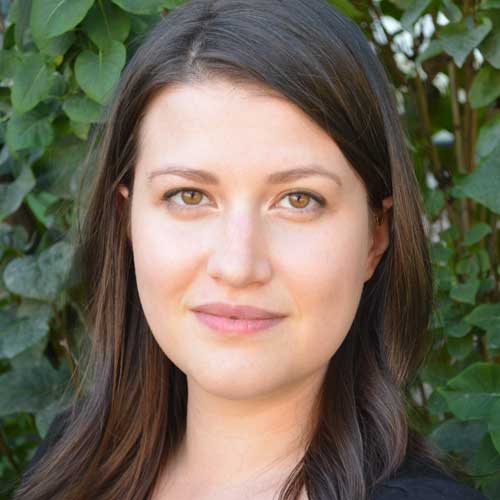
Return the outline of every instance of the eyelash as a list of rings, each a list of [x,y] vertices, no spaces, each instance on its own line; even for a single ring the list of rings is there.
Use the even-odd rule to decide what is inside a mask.
[[[177,206],[173,207],[174,203],[171,199],[177,194],[184,192],[197,192],[207,196],[203,191],[197,189],[191,188],[182,188],[169,191],[164,194],[162,198],[166,203],[168,207],[172,207],[176,210],[183,211],[187,211],[195,209],[200,207],[192,204],[192,208],[187,208],[187,206]],[[318,203],[319,207],[315,209],[290,209],[293,211],[299,213],[312,213],[320,210],[326,206],[326,202],[323,198],[316,195],[310,192],[306,191],[293,191],[291,192],[285,193],[284,198],[291,195],[295,194],[299,194],[308,196]]]

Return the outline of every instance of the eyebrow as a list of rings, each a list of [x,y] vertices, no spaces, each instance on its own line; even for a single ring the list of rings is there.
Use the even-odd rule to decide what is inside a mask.
[[[274,185],[288,182],[312,176],[321,176],[331,179],[342,188],[342,181],[338,175],[322,166],[313,164],[313,165],[298,166],[291,169],[281,171],[270,174],[267,179],[267,182]],[[184,167],[179,165],[168,165],[161,168],[151,171],[146,178],[150,183],[154,177],[162,175],[177,175],[196,182],[205,183],[211,185],[220,185],[220,180],[216,175],[208,171],[200,169]]]

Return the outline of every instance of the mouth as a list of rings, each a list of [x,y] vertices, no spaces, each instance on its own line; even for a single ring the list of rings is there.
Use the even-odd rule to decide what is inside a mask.
[[[280,313],[249,305],[244,305],[232,304],[221,302],[212,302],[192,308],[194,311],[212,315],[225,317],[230,319],[239,320],[246,320],[269,319],[282,318],[287,315]]]
[[[219,333],[228,334],[249,334],[272,328],[282,321],[285,317],[259,318],[242,318],[222,316],[195,310],[194,313],[199,321],[210,329]]]

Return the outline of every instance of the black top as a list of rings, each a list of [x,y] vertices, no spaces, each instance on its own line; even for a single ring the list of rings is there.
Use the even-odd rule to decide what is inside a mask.
[[[455,479],[425,465],[418,463],[410,458],[406,460],[394,477],[375,488],[369,500],[487,500],[489,499],[477,490],[459,482]],[[26,471],[34,466],[43,456],[47,450],[61,435],[63,431],[67,412],[62,412],[55,417],[51,424],[45,438],[39,446],[28,465]]]

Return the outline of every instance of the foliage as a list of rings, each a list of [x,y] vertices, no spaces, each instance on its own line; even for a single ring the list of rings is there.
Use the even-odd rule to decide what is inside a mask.
[[[358,22],[390,74],[406,128],[427,213],[426,220],[435,275],[436,308],[430,328],[437,342],[407,393],[408,410],[413,423],[476,477],[463,479],[492,499],[500,499],[500,281],[498,223],[500,211],[500,1],[496,0],[330,0],[337,8]],[[77,385],[79,351],[84,333],[77,271],[69,267],[73,249],[67,236],[75,220],[75,196],[92,126],[105,118],[105,106],[124,66],[140,42],[141,37],[159,17],[184,2],[176,0],[0,0],[0,144],[0,413],[0,498],[9,498],[12,481],[18,478],[52,420]]]

